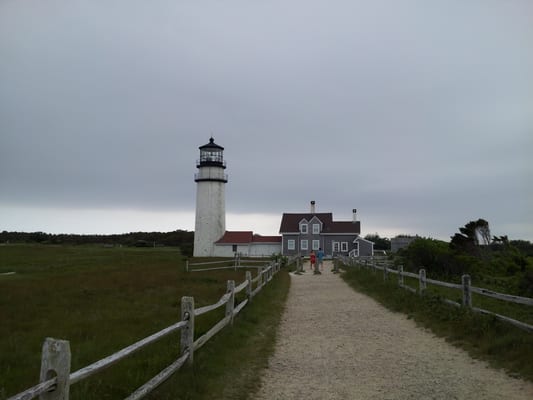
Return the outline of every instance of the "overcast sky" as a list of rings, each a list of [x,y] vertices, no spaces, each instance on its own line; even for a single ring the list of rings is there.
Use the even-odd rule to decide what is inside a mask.
[[[533,0],[425,0],[161,1],[1,0],[0,5],[0,230],[63,233],[118,233],[134,231],[193,230],[196,190],[194,176],[200,145],[207,143],[211,135],[224,147],[229,181],[226,187],[226,224],[228,230],[251,230],[261,234],[277,234],[282,212],[308,212],[310,200],[316,200],[318,212],[332,212],[336,220],[351,220],[351,210],[357,207],[363,235],[376,232],[389,237],[403,232],[448,240],[467,221],[483,218],[489,221],[493,234],[533,241]]]

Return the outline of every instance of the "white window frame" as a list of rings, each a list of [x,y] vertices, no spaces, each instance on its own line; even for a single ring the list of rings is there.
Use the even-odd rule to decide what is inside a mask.
[[[319,234],[320,232],[320,224],[313,224],[312,229],[312,233],[315,234]]]
[[[287,250],[295,250],[296,246],[295,247],[296,241],[293,239],[288,239],[287,242]]]
[[[332,248],[334,253],[340,251],[340,242],[333,241],[332,244]]]
[[[341,252],[347,252],[348,250],[348,242],[341,242]]]
[[[300,246],[301,250],[308,250],[308,240],[304,239],[306,240],[301,240]]]
[[[312,250],[318,250],[320,247],[320,240],[313,240],[312,243]]]
[[[358,257],[359,255],[359,242],[355,241],[354,243],[354,247],[353,251],[355,252]]]
[[[308,224],[304,223],[303,222],[300,226],[300,232],[303,234],[307,234],[308,232]]]

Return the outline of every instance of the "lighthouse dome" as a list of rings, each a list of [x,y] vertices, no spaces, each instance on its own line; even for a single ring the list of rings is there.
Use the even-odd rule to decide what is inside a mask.
[[[208,166],[216,166],[226,168],[223,156],[224,147],[221,146],[215,143],[213,137],[211,137],[208,143],[204,145],[199,147],[200,151],[200,158],[197,164],[197,167]]]

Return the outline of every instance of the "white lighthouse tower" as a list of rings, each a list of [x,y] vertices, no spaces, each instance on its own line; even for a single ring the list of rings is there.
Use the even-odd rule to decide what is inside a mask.
[[[228,176],[224,172],[226,164],[223,158],[223,147],[215,143],[213,138],[211,137],[208,144],[199,147],[200,151],[200,158],[197,162],[197,167],[199,171],[195,176],[195,181],[197,186],[194,248],[193,255],[196,257],[209,257],[214,255],[214,242],[221,238],[225,232],[225,185],[228,180]]]

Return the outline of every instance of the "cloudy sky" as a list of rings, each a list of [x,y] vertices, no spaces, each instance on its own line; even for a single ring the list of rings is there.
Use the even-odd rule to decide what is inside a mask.
[[[123,0],[1,0],[0,5],[0,230],[76,233],[117,233],[135,231],[193,230],[196,189],[193,177],[200,147],[212,136],[225,148],[229,179],[226,189],[227,229],[252,230],[261,234],[277,234],[282,212],[308,212],[310,200],[316,200],[318,212],[332,212],[337,220],[351,219],[351,209],[357,207],[363,235],[376,232],[386,237],[403,233],[447,239],[468,221],[482,217],[490,222],[493,234],[533,241],[533,2],[529,0],[345,0],[239,1]]]

